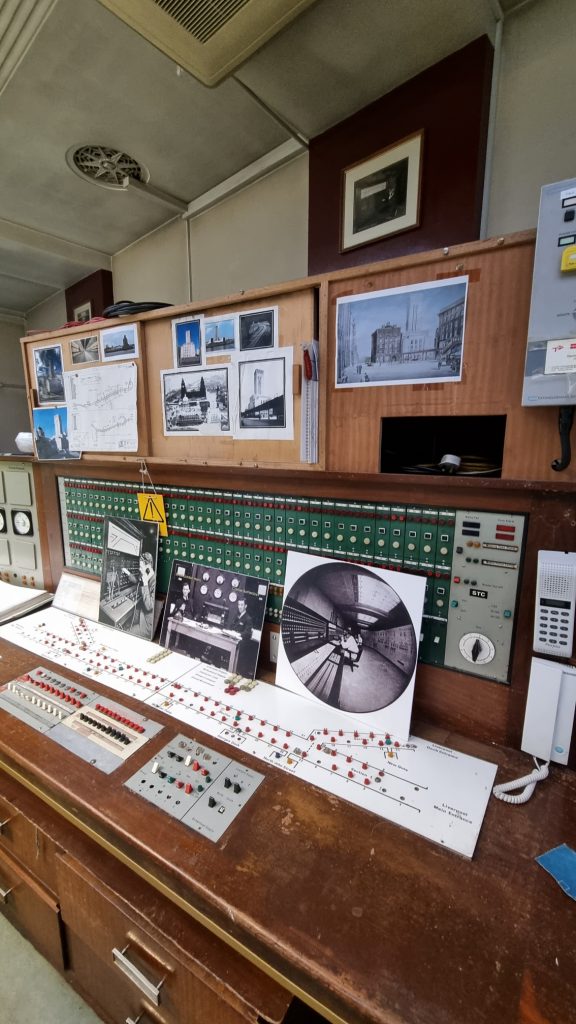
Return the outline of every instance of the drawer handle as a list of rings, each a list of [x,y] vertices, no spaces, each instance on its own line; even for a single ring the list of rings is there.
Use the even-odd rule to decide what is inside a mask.
[[[114,947],[112,951],[113,962],[154,1005],[158,1006],[160,1002],[160,989],[165,979],[164,978],[155,986],[125,955],[125,954],[130,945],[126,945],[122,951]]]
[[[4,834],[6,826],[13,820],[13,816],[7,818],[3,821],[0,821],[0,835]]]
[[[10,887],[10,888],[5,890],[0,887],[0,901],[5,904],[8,902],[8,897],[12,891],[13,891],[14,887]]]

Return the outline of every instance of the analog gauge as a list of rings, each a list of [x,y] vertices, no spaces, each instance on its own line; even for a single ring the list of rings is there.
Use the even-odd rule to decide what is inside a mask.
[[[495,647],[491,640],[483,634],[475,632],[470,632],[462,636],[459,642],[459,647],[461,655],[469,662],[481,665],[487,664],[492,661],[495,656]]]
[[[237,600],[237,596],[236,592],[232,591],[229,595],[228,599],[230,603],[235,603]]]
[[[220,574],[216,577],[216,581],[218,585],[220,585],[224,583],[224,577]]]
[[[206,572],[205,571],[202,575],[202,579],[207,582],[210,578],[210,573]]]
[[[32,535],[33,531],[32,517],[28,511],[12,511],[12,521],[14,530],[17,534],[25,536]]]
[[[208,592],[208,588],[207,586],[203,584],[200,588],[200,592],[202,595],[206,595]]]
[[[214,598],[218,600],[222,597],[222,591],[219,587],[214,590]]]
[[[239,580],[237,578],[233,578],[231,582],[232,587],[234,588],[238,588],[239,584]]]
[[[4,510],[0,509],[0,533],[5,533],[7,530],[6,519],[5,515]]]

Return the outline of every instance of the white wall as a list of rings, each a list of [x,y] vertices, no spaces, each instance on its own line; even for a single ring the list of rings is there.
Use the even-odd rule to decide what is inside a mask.
[[[491,190],[488,212],[488,236],[497,235],[536,226],[541,185],[576,176],[576,117],[574,111],[574,99],[576,92],[576,3],[572,0],[541,0],[524,7],[506,20],[503,38],[501,72],[496,117],[496,128]]]
[[[305,154],[190,221],[190,239],[193,298],[200,300],[307,276],[308,216],[308,156]]]
[[[0,319],[0,453],[17,452],[14,439],[18,431],[31,431],[25,389],[19,385],[24,385],[24,378],[20,339],[25,333],[25,324]],[[13,388],[7,385],[18,385]]]
[[[47,331],[56,330],[66,323],[68,319],[67,315],[64,290],[56,294],[35,307],[27,314],[26,325],[27,330]]]
[[[115,301],[156,301],[177,304],[190,302],[188,279],[187,237],[186,223],[179,217],[162,228],[157,230],[115,255],[112,260],[112,266]]]
[[[576,63],[574,52],[576,33],[576,0],[542,0],[526,4],[507,18],[504,25],[491,180],[487,212],[487,234],[493,236],[536,226],[541,185],[576,175],[576,120],[572,109],[576,86]],[[191,298],[200,300],[307,276],[308,160],[306,154],[190,221]],[[176,302],[189,302],[185,223],[179,219],[116,255],[113,261],[115,297],[131,299],[148,298]]]

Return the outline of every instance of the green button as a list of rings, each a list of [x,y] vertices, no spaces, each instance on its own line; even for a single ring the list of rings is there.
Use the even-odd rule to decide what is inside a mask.
[[[450,605],[453,609],[454,608],[458,607],[458,603],[460,603],[456,600],[452,600],[450,601]]]

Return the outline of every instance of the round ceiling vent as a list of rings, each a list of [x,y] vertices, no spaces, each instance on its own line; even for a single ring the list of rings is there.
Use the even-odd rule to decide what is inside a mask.
[[[66,159],[69,166],[74,172],[84,179],[108,189],[123,189],[124,181],[127,177],[146,184],[150,176],[148,170],[134,158],[119,150],[105,146],[92,144],[74,147],[67,152]]]

